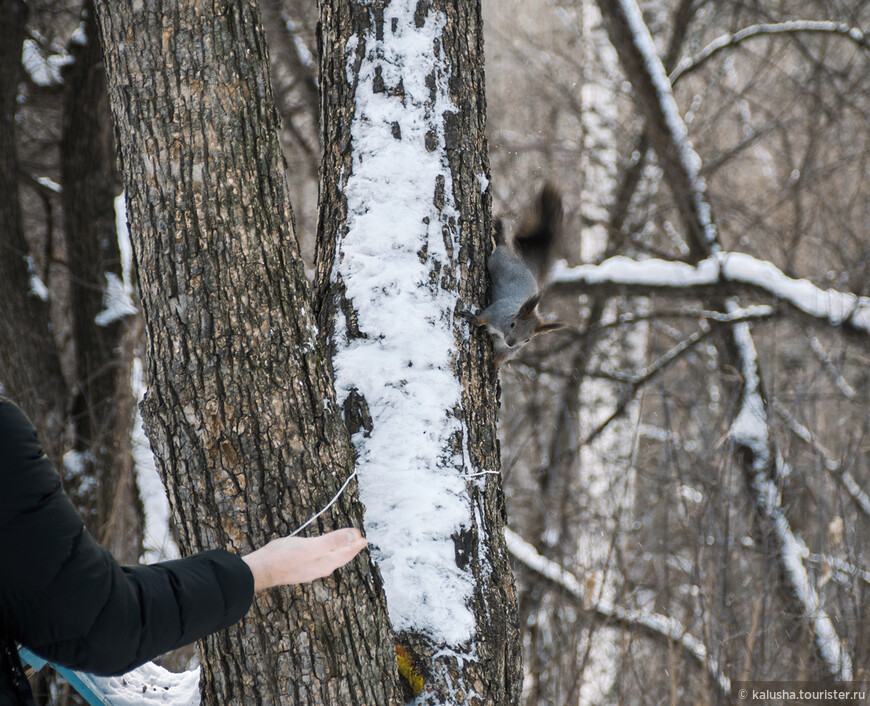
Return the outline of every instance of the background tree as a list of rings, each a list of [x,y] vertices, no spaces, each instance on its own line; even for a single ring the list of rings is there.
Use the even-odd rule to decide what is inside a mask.
[[[577,332],[532,350],[503,373],[505,460],[510,523],[530,543],[511,542],[522,567],[518,575],[521,617],[526,633],[526,702],[726,701],[730,679],[864,678],[867,662],[861,615],[866,576],[860,548],[866,528],[866,470],[854,453],[845,468],[835,449],[854,448],[854,425],[834,425],[861,395],[848,361],[863,360],[863,300],[821,291],[832,285],[845,292],[864,266],[832,254],[842,248],[835,221],[854,234],[862,231],[864,147],[844,149],[839,137],[866,132],[866,19],[857,8],[810,3],[780,8],[686,2],[644,4],[642,17],[673,85],[678,121],[687,123],[689,143],[667,136],[659,100],[643,63],[625,61],[635,35],[604,26],[595,3],[562,3],[548,16],[518,7],[490,15],[491,27],[509,15],[523,30],[501,34],[500,52],[490,53],[489,75],[511,77],[512,87],[490,94],[494,171],[524,174],[522,165],[557,179],[568,193],[567,258],[592,264],[567,271],[554,282],[550,300],[563,320],[581,303]],[[680,268],[655,271],[663,261],[692,262],[703,256],[703,220],[693,213],[698,186],[714,217],[720,250],[751,253],[757,260],[731,259],[720,275],[687,289]],[[742,303],[773,305],[740,313],[751,318],[754,359],[763,384],[752,386],[752,368],[735,359],[734,335],[724,303],[736,294]],[[678,161],[686,143],[697,152],[695,184]],[[558,424],[571,410],[572,388],[580,390],[577,427]],[[740,414],[755,392],[765,400],[758,415]],[[793,192],[790,185],[807,164],[815,175]],[[534,95],[527,114],[517,110],[516,95]],[[838,213],[807,228],[807,213]],[[605,17],[629,3],[600,4]],[[846,314],[807,303],[845,304]],[[809,276],[818,288],[779,277]],[[842,177],[851,187],[835,195],[830,189]],[[507,189],[508,211],[524,201]],[[811,239],[818,249],[811,257],[800,251]],[[576,584],[553,569],[568,568]],[[802,568],[791,577],[785,561]],[[525,128],[536,119],[539,135]],[[807,80],[820,72],[831,80]]]
[[[155,14],[143,7],[111,3],[97,6],[106,58],[109,89],[126,178],[126,191],[148,341],[146,425],[169,495],[182,546],[188,552],[218,545],[243,552],[293,530],[331,499],[351,471],[352,457],[314,326],[308,285],[298,252],[276,129],[277,119],[268,73],[268,56],[255,6],[213,8],[182,4]],[[395,699],[394,655],[383,602],[364,562],[357,562],[336,579],[261,595],[244,623],[204,641],[203,695],[215,703],[244,703],[255,695],[265,703],[382,703]],[[349,492],[318,522],[317,530],[362,523],[361,509]],[[166,52],[165,42],[179,51]]]

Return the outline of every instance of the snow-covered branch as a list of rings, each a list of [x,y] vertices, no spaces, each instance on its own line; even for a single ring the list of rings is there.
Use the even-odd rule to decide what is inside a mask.
[[[836,386],[846,399],[853,400],[856,398],[857,394],[855,390],[845,379],[834,363],[831,357],[817,337],[814,336],[810,338],[810,346],[813,351]]]
[[[808,280],[790,278],[772,263],[744,253],[719,251],[694,265],[683,262],[656,259],[638,260],[620,256],[611,258],[597,265],[566,266],[562,261],[554,267],[550,285],[557,291],[563,291],[607,284],[636,289],[641,292],[693,289],[728,284],[740,285],[770,296],[811,317],[865,334],[870,333],[870,298],[831,289],[822,289]]]
[[[670,78],[672,86],[680,79],[694,71],[715,55],[728,48],[736,47],[745,41],[753,38],[776,35],[787,35],[801,33],[815,33],[839,35],[852,41],[865,50],[870,50],[870,40],[863,31],[844,23],[824,21],[798,20],[779,23],[765,23],[753,25],[737,32],[720,35],[695,55],[681,60],[671,73]]]
[[[833,576],[835,580],[847,586],[852,586],[856,579],[870,586],[870,572],[843,559],[835,556],[811,553],[808,552],[805,558],[808,562],[821,568],[823,572],[830,572],[829,575]]]
[[[576,576],[555,562],[544,557],[530,544],[510,529],[505,527],[505,538],[509,552],[516,560],[576,598],[587,613],[609,625],[618,625],[626,629],[639,631],[651,637],[676,642],[688,656],[708,672],[717,690],[726,698],[730,693],[730,680],[721,670],[717,661],[709,655],[703,643],[697,638],[688,633],[685,627],[675,618],[659,614],[626,609],[602,599],[589,596]]]
[[[599,0],[599,4],[611,41],[616,49],[626,74],[634,89],[635,98],[641,107],[647,120],[646,126],[688,235],[688,245],[693,258],[700,259],[720,249],[717,232],[706,193],[706,185],[701,175],[701,160],[688,138],[688,131],[674,98],[670,81],[639,8],[634,0]]]

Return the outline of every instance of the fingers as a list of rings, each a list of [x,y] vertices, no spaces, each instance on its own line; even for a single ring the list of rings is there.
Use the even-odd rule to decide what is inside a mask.
[[[366,541],[361,535],[360,531],[355,528],[345,528],[333,531],[320,536],[319,541],[323,543],[323,548],[328,551],[340,549],[349,545],[355,544],[361,541],[363,542],[362,546],[365,546]]]
[[[367,546],[367,542],[356,529],[343,529],[325,535],[329,540],[331,548],[327,560],[333,565],[333,569],[341,566],[353,559],[361,550]]]
[[[361,552],[366,545],[364,538],[338,548],[331,552],[324,558],[330,565],[329,573],[342,566],[343,566]]]
[[[274,540],[263,547],[243,557],[253,572],[255,590],[259,591],[272,586],[305,583],[328,575],[354,558],[368,543],[355,528],[343,528],[318,537],[305,538],[295,537],[285,537]]]

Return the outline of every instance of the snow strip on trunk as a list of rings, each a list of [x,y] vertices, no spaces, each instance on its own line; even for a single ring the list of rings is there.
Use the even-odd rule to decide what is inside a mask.
[[[348,339],[342,313],[336,322],[334,367],[340,404],[354,389],[366,399],[373,429],[354,435],[360,496],[365,506],[366,534],[384,581],[390,618],[395,631],[418,631],[443,644],[458,645],[472,638],[475,622],[470,606],[474,587],[472,575],[457,569],[452,535],[470,524],[470,507],[463,470],[468,460],[459,440],[468,436],[452,410],[461,406],[461,387],[452,369],[454,351],[453,314],[459,294],[445,289],[443,275],[450,262],[448,247],[458,253],[457,213],[444,138],[444,112],[453,111],[439,44],[446,17],[430,8],[421,27],[415,23],[416,2],[395,0],[384,8],[383,38],[377,38],[375,26],[360,40],[353,36],[346,45],[348,82],[356,82],[354,119],[351,126],[352,174],[346,176],[347,232],[339,237],[331,279],[340,277],[364,338]],[[364,53],[357,75],[353,71],[362,40]]]

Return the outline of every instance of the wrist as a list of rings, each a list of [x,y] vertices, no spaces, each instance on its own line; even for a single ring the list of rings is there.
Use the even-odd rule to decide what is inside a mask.
[[[262,548],[242,557],[242,559],[248,566],[254,578],[254,591],[258,592],[274,585],[271,579],[271,574],[268,563],[263,556]]]

